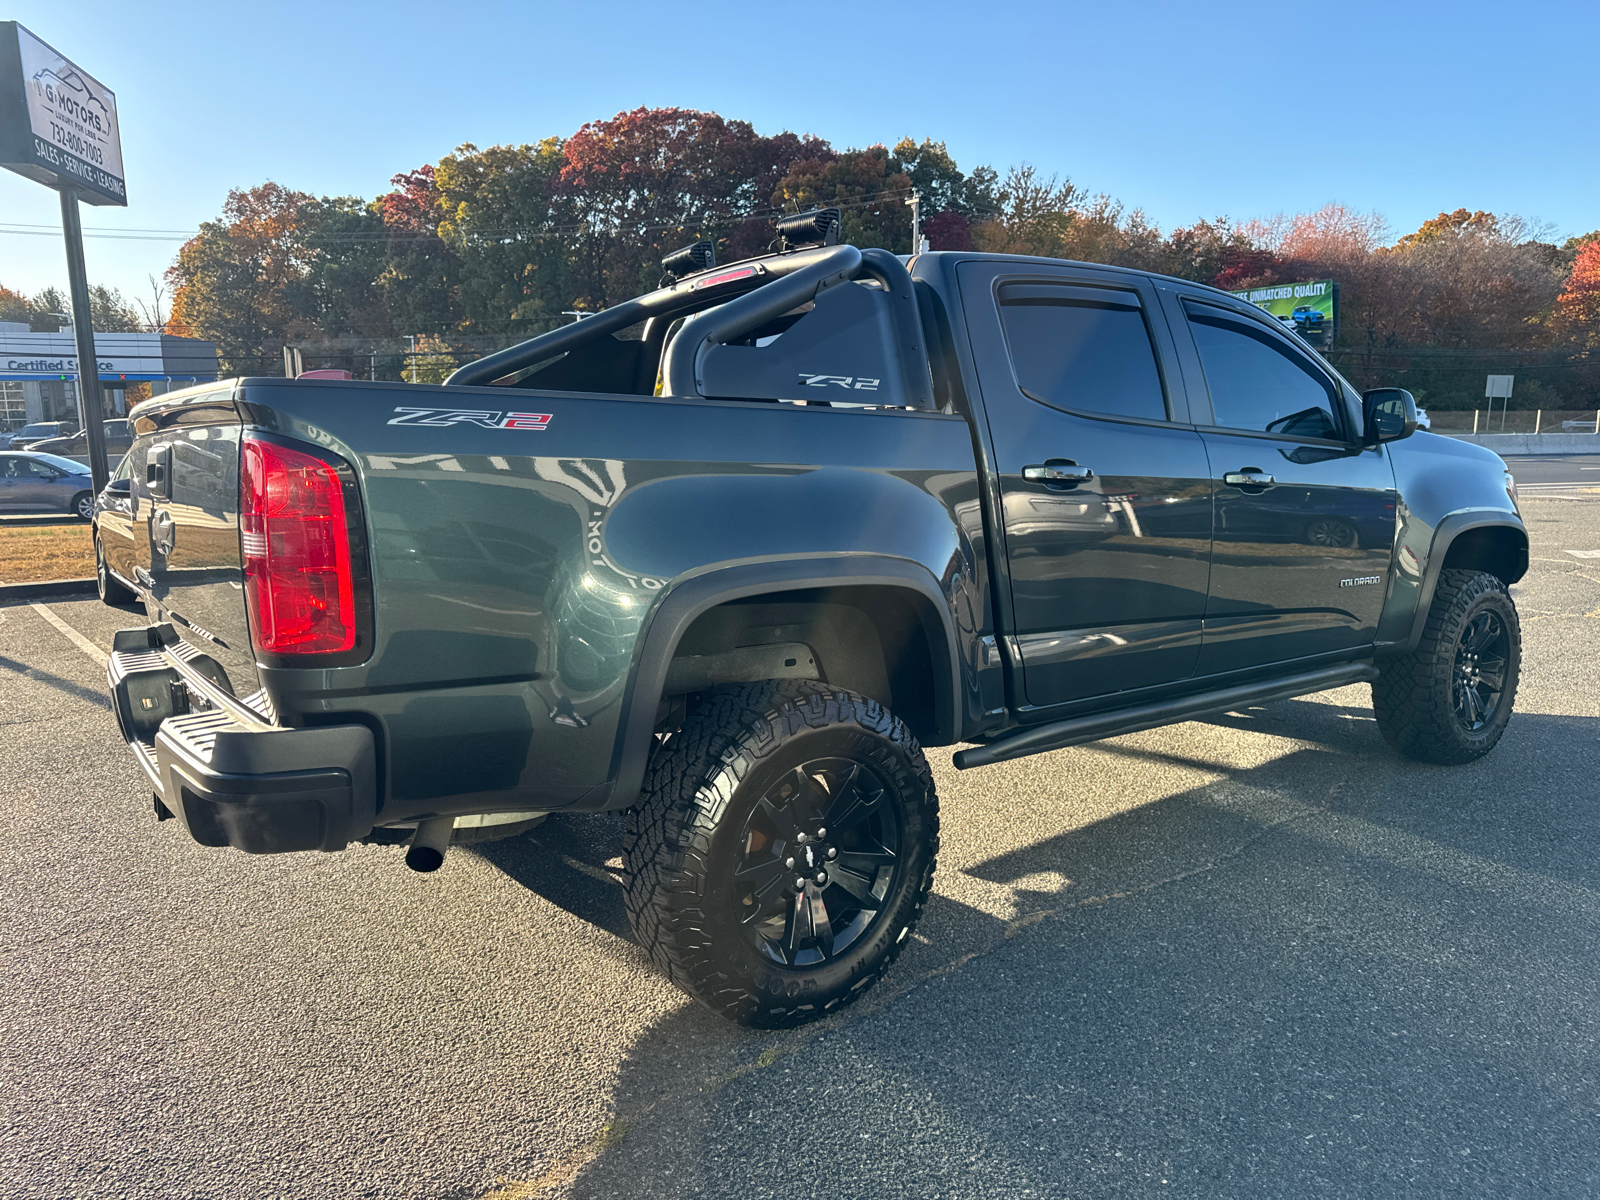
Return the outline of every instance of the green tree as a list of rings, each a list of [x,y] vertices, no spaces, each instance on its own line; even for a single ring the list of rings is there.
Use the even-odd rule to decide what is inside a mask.
[[[29,300],[30,318],[30,330],[34,332],[59,332],[67,324],[61,317],[71,318],[71,304],[65,293],[52,285],[42,289]]]
[[[441,159],[432,177],[436,193],[434,204],[437,237],[459,262],[455,300],[461,331],[491,334],[540,330],[560,321],[560,311],[571,306],[572,283],[558,221],[566,206],[554,189],[563,165],[562,142],[552,137],[534,145],[488,147],[482,151],[467,143]]]
[[[911,252],[909,199],[913,183],[884,145],[878,145],[824,157],[803,159],[793,163],[773,196],[774,205],[790,212],[837,206],[842,210],[841,240],[861,248],[878,247],[902,254]]]
[[[379,202],[367,202],[355,197],[327,197],[303,203],[296,219],[295,237],[299,245],[300,271],[285,282],[285,295],[297,314],[321,333],[331,337],[364,336],[377,338],[394,336],[395,330],[378,282],[389,260],[389,239]]]

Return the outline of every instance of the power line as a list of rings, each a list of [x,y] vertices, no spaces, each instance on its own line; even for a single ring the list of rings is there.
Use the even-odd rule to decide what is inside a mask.
[[[470,229],[464,232],[468,238],[514,238],[547,239],[592,231],[650,233],[701,226],[715,229],[782,216],[787,209],[770,207],[739,214],[687,214],[677,219],[660,219],[642,225],[599,227],[586,220],[553,226]],[[433,230],[413,234],[387,228],[368,232],[308,231],[302,235],[308,244],[357,243],[385,244],[394,242],[434,240],[440,236]],[[114,227],[85,227],[84,236],[108,240],[154,241],[186,241],[198,236],[201,230],[118,229]],[[828,201],[823,207],[852,209],[871,206],[889,198],[909,195],[912,189],[899,187],[845,201]],[[27,236],[60,236],[60,227],[0,221],[0,234]],[[248,240],[249,236],[223,228],[223,234]]]

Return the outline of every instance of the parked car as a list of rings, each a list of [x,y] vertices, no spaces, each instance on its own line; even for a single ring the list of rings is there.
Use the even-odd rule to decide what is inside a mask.
[[[70,434],[76,427],[75,422],[67,421],[33,422],[8,435],[4,435],[0,448],[21,450],[30,448],[34,442],[61,437]]]
[[[87,522],[92,519],[94,498],[89,468],[83,464],[52,454],[27,451],[0,451],[0,513],[11,514],[61,512],[74,513]]]
[[[40,440],[31,444],[28,449],[80,459],[86,462],[89,453],[87,429],[68,435]],[[126,453],[132,441],[129,421],[125,419],[108,419],[103,422],[103,427],[108,458],[115,460]]]
[[[1417,414],[1417,427],[1422,430],[1431,430],[1431,419],[1425,409],[1419,406],[1416,410]]]
[[[1398,388],[1359,393],[1278,321],[1223,291],[1128,269],[1016,256],[942,251],[912,259],[827,242],[838,220],[814,213],[811,244],[702,271],[459,369],[443,386],[261,377],[201,386],[140,404],[123,499],[106,498],[96,524],[108,571],[145,603],[147,622],[114,635],[107,674],[120,730],[149,783],[135,798],[203,845],[269,853],[405,843],[411,868],[438,869],[451,842],[517,831],[553,812],[625,812],[624,899],[638,944],[677,983],[718,1014],[756,1025],[789,1025],[839,1010],[885,973],[927,904],[939,842],[938,801],[925,747],[956,747],[961,770],[1355,682],[1371,683],[1377,728],[1400,753],[1432,763],[1468,763],[1492,751],[1511,716],[1520,663],[1519,619],[1509,589],[1528,569],[1528,539],[1506,465],[1489,449],[1416,431],[1413,398]]]

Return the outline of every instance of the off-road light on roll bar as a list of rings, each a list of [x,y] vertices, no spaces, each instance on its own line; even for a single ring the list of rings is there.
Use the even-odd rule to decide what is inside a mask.
[[[794,249],[806,246],[827,246],[836,244],[839,239],[842,220],[842,214],[840,208],[826,208],[783,217],[776,222],[777,233],[783,238],[785,249]]]
[[[692,274],[715,267],[715,247],[711,241],[701,240],[668,253],[660,261],[663,269],[677,279]]]

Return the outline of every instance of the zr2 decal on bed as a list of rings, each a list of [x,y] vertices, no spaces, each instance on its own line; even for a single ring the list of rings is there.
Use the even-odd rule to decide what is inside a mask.
[[[397,415],[386,424],[436,427],[471,424],[493,429],[508,429],[541,431],[547,428],[552,418],[549,413],[512,412],[402,407],[398,407],[394,410]]]

